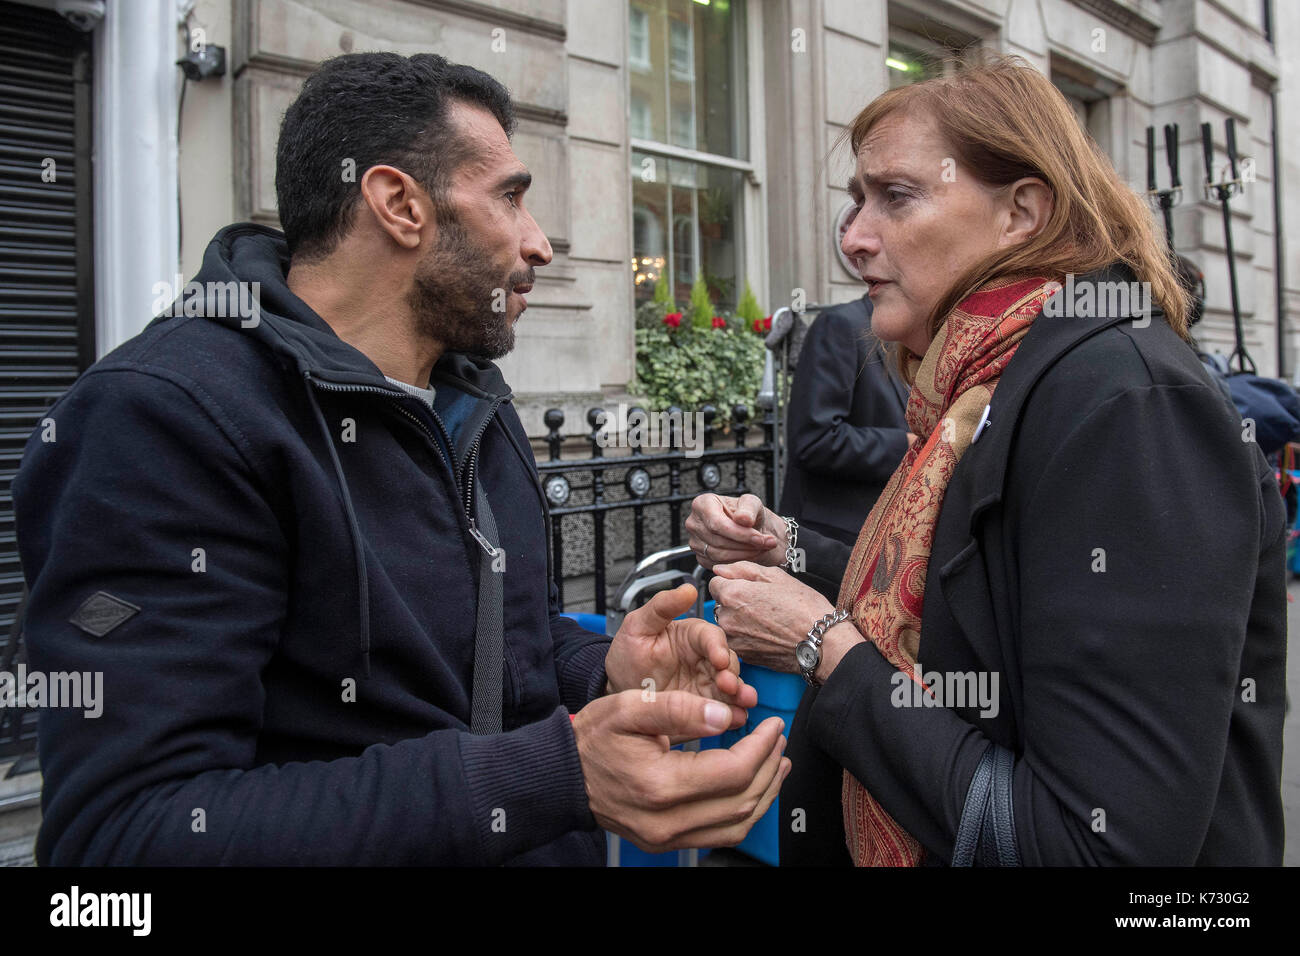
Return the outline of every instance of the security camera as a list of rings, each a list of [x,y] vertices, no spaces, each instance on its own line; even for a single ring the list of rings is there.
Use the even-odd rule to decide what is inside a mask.
[[[226,71],[225,47],[213,45],[207,45],[197,52],[192,50],[177,62],[188,80],[198,81],[211,76],[223,76]]]
[[[106,8],[104,0],[56,0],[55,9],[62,16],[76,29],[83,32],[90,32],[102,21],[105,15]]]

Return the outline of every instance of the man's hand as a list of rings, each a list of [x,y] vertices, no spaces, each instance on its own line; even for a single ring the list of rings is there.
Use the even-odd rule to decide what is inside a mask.
[[[605,661],[608,694],[635,689],[648,696],[668,691],[686,691],[727,704],[730,708],[730,717],[725,730],[740,727],[746,719],[746,709],[757,704],[757,692],[739,678],[739,659],[728,647],[726,636],[720,628],[697,618],[675,620],[694,606],[697,593],[692,585],[684,584],[675,589],[657,594],[643,607],[629,613],[613,640]]]
[[[574,716],[573,724],[590,807],[599,825],[649,852],[737,845],[770,806],[790,769],[790,761],[782,756],[786,743],[780,718],[769,718],[731,748],[688,752],[670,750],[670,737],[695,738],[721,733],[730,723],[726,705],[681,691],[658,693],[649,701],[638,691],[630,690],[595,700]]]
[[[787,525],[782,519],[764,506],[759,498],[749,493],[738,498],[707,493],[696,497],[685,523],[689,545],[694,551],[701,566],[711,570],[715,564],[748,561],[774,567],[784,563],[787,540]]]

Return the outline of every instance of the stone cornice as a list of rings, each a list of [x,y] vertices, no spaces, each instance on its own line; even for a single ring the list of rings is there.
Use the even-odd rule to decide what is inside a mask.
[[[1159,20],[1152,17],[1124,0],[1073,0],[1074,5],[1087,10],[1114,27],[1148,45],[1153,44],[1162,24]]]

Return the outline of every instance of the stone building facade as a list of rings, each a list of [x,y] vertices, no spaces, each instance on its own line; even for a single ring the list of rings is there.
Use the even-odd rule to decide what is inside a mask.
[[[847,151],[836,139],[862,105],[890,86],[943,68],[937,59],[971,46],[1019,54],[1053,78],[1128,183],[1145,189],[1145,126],[1179,123],[1185,191],[1174,220],[1178,244],[1206,273],[1209,302],[1201,339],[1212,349],[1230,350],[1231,322],[1222,220],[1217,204],[1203,200],[1199,123],[1214,123],[1217,165],[1225,162],[1222,120],[1231,115],[1255,180],[1231,203],[1247,344],[1263,372],[1293,374],[1300,281],[1300,189],[1284,189],[1300,163],[1296,64],[1300,63],[1300,4],[1265,0],[179,0],[111,2],[96,32],[101,162],[96,174],[97,352],[104,353],[148,320],[149,278],[194,274],[211,233],[230,220],[276,221],[272,165],[279,118],[306,74],[324,58],[352,50],[432,51],[480,67],[504,81],[520,104],[515,150],[536,174],[530,202],[555,251],[519,327],[516,352],[503,361],[531,435],[542,435],[541,409],[559,404],[574,424],[593,403],[616,401],[634,386],[634,304],[668,275],[681,302],[693,276],[703,274],[720,305],[731,305],[748,282],[769,314],[800,288],[809,302],[843,301],[861,294],[860,283],[837,253],[836,224],[846,202]],[[227,48],[227,75],[190,84],[179,111],[180,76],[173,64],[198,29],[203,42]]]

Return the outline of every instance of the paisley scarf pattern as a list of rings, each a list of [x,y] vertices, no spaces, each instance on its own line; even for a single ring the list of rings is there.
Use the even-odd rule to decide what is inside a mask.
[[[916,668],[920,649],[921,621],[930,551],[949,478],[971,440],[1002,373],[1043,304],[1060,286],[1043,278],[995,279],[959,303],[943,324],[922,359],[912,359],[909,370],[913,383],[905,419],[917,438],[888,483],[860,531],[838,597],[837,607],[851,609],[852,621],[890,663],[920,682]],[[858,779],[844,771],[842,797],[846,838],[854,863],[859,866],[917,866],[922,860],[924,849],[879,804]]]

